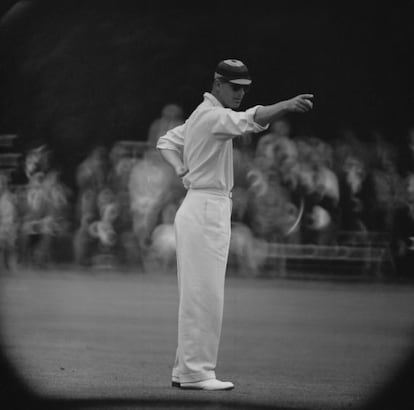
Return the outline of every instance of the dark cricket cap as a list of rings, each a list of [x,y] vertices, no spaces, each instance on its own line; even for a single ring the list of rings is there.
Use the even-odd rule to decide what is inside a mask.
[[[250,85],[252,82],[247,66],[239,60],[233,59],[227,59],[218,63],[215,71],[214,78],[217,79],[223,78],[229,82],[242,85]]]

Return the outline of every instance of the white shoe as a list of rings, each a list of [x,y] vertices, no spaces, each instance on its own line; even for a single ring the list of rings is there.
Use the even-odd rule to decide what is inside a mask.
[[[227,390],[231,390],[234,388],[234,384],[230,382],[225,382],[215,379],[210,379],[202,381],[196,382],[192,382],[180,383],[180,389],[197,390],[214,391]]]

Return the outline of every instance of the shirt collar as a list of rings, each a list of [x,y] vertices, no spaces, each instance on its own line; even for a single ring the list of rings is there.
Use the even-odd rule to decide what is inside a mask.
[[[223,107],[223,106],[215,96],[208,92],[205,92],[203,95],[204,99],[210,103],[214,106]]]

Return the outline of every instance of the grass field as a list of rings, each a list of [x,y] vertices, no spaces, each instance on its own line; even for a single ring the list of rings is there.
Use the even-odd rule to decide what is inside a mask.
[[[1,329],[4,350],[24,381],[39,395],[73,404],[79,409],[188,408],[247,408],[254,405],[270,408],[309,409],[342,409],[357,408],[382,387],[403,361],[414,340],[414,285],[350,282],[328,280],[227,278],[224,321],[217,374],[219,378],[232,380],[237,387],[232,391],[215,393],[182,391],[170,387],[171,367],[175,352],[178,299],[175,275],[106,271],[49,270],[40,271],[26,270],[1,275]]]

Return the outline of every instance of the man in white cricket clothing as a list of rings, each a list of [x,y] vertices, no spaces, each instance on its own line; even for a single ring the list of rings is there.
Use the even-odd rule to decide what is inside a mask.
[[[233,138],[266,130],[270,123],[290,112],[305,112],[312,109],[313,94],[301,94],[291,99],[265,106],[259,105],[244,111],[233,111],[239,108],[244,96],[252,82],[246,65],[239,60],[229,59],[220,62],[216,67],[211,93],[205,91],[204,99],[184,123],[170,130],[158,140],[157,146],[162,156],[173,168],[188,191],[176,215],[175,222],[178,284],[179,289],[178,344],[172,374],[172,385],[184,389],[209,390],[231,390],[235,385],[231,382],[217,380],[215,373],[222,323],[225,275],[230,241],[233,176]]]

